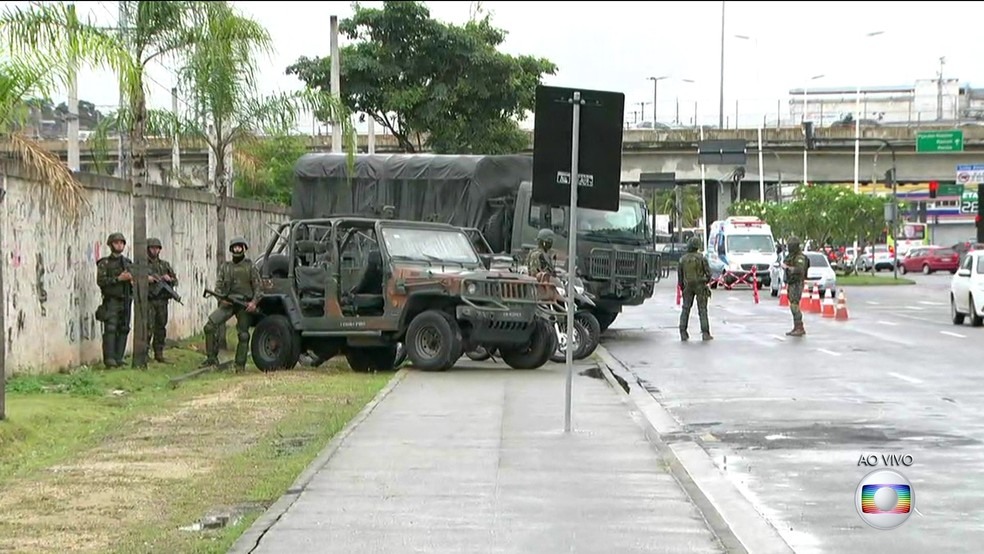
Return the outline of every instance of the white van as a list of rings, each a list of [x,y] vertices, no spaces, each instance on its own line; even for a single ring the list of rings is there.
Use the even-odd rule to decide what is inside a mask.
[[[726,270],[738,276],[746,276],[754,266],[760,286],[770,286],[770,267],[777,258],[776,247],[770,226],[758,217],[750,216],[734,216],[713,222],[708,235],[708,242],[705,254],[716,276],[722,274]]]

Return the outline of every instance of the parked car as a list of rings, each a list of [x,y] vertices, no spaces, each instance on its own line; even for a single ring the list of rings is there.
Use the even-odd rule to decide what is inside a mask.
[[[981,326],[984,322],[984,250],[970,251],[964,258],[951,281],[950,292],[950,305],[952,322],[957,325],[963,324],[965,318],[969,315],[973,326]]]
[[[899,268],[902,273],[921,271],[927,275],[937,271],[948,271],[955,274],[960,262],[960,256],[954,249],[936,246],[910,248],[905,257],[899,260]]]
[[[869,271],[873,267],[875,271],[892,270],[894,266],[894,251],[887,245],[876,245],[873,247],[866,248],[858,259],[857,265],[858,271]]]
[[[810,262],[810,267],[804,287],[804,293],[808,290],[812,291],[813,286],[817,285],[821,294],[826,296],[826,291],[830,290],[832,294],[836,294],[836,274],[824,253],[818,252],[805,252]],[[784,282],[785,272],[781,266],[781,262],[776,262],[770,267],[771,285],[771,296],[778,296]]]

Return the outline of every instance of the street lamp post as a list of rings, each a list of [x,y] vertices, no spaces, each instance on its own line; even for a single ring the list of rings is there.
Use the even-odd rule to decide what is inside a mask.
[[[651,76],[646,79],[653,81],[653,115],[654,119],[653,124],[653,128],[655,131],[657,127],[658,115],[658,103],[657,105],[658,97],[658,81],[666,79],[670,77],[665,75],[658,77],[653,77]]]
[[[720,80],[719,103],[719,129],[724,129],[724,74],[725,52],[725,0],[722,0],[721,5],[721,23],[720,66]]]
[[[854,190],[855,194],[859,194],[860,190],[859,183],[860,154],[860,132],[861,110],[861,87],[860,80],[856,90],[855,123],[854,165]],[[859,259],[859,242],[856,236],[853,246],[855,260]],[[884,34],[884,31],[873,31],[865,34],[862,38],[868,38]]]
[[[763,131],[763,123],[760,119],[757,124],[758,160],[759,184],[759,190],[760,202],[765,203],[764,167],[762,137]],[[760,82],[760,71],[761,65],[760,52],[758,46],[758,39],[744,35],[733,35],[738,39],[751,41],[753,43],[755,52],[755,68],[756,82]]]
[[[803,91],[803,112],[801,120],[801,123],[805,123],[806,119],[808,102],[807,99],[807,90],[810,81],[814,81],[822,78],[826,75],[820,74],[822,75],[816,75],[810,78],[804,86]],[[807,185],[808,181],[808,151],[804,146],[803,155],[803,186]]]

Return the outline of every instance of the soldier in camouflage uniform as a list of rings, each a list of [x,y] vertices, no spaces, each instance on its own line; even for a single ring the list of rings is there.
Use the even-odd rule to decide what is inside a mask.
[[[97,261],[97,282],[102,295],[102,303],[96,311],[96,319],[103,323],[102,347],[103,363],[108,369],[122,365],[130,329],[132,300],[132,275],[130,271],[132,261],[122,254],[126,244],[126,239],[122,233],[114,232],[107,237],[107,244],[111,250],[109,255],[101,258]]]
[[[549,229],[544,228],[539,231],[537,237],[537,248],[531,250],[527,262],[528,274],[537,278],[543,272],[554,276],[555,270],[550,253],[553,243],[553,232]]]
[[[168,320],[168,302],[173,298],[158,284],[159,280],[168,283],[172,288],[177,286],[178,280],[170,263],[159,258],[162,247],[161,241],[156,238],[149,238],[147,242],[150,287],[148,294],[148,342],[152,343],[155,361],[162,363],[168,363],[163,354],[166,337],[166,327]]]
[[[796,237],[789,237],[786,247],[788,254],[783,263],[784,275],[791,314],[792,314],[794,326],[792,330],[785,334],[789,336],[805,336],[805,332],[800,305],[804,284],[810,265],[809,258],[802,252],[800,239]]]
[[[688,252],[681,257],[678,264],[678,283],[681,288],[682,306],[679,324],[680,338],[684,341],[689,339],[688,329],[690,313],[696,298],[702,335],[703,340],[713,340],[709,330],[708,307],[708,302],[710,295],[710,289],[708,283],[711,277],[711,271],[707,259],[699,253],[701,240],[693,236],[688,242]]]
[[[246,308],[221,300],[219,305],[210,315],[204,329],[207,359],[202,364],[202,368],[218,364],[218,343],[216,334],[229,319],[235,316],[238,342],[235,357],[236,371],[244,371],[249,347],[250,331],[250,313],[255,312],[261,295],[261,285],[259,272],[246,255],[248,244],[245,238],[238,237],[230,241],[229,249],[232,254],[232,260],[224,262],[219,269],[215,289],[218,293],[242,300],[247,303]]]

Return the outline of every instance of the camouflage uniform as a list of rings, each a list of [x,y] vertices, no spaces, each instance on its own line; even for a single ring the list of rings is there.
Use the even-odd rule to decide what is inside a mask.
[[[216,292],[249,302],[258,303],[261,295],[261,284],[259,272],[245,253],[249,246],[244,238],[235,238],[230,243],[229,251],[233,253],[233,260],[224,262],[219,269],[215,288]],[[234,362],[238,371],[245,370],[249,346],[251,317],[246,309],[220,300],[219,305],[210,315],[204,329],[207,359],[203,362],[203,366],[216,365],[218,361],[218,343],[216,334],[228,320],[235,316],[238,342]],[[234,250],[237,245],[242,247],[242,251],[237,254]]]
[[[800,305],[805,281],[810,265],[808,257],[802,252],[800,240],[794,236],[787,240],[787,248],[788,254],[784,260],[785,276],[785,282],[787,286],[787,293],[794,324],[793,329],[785,334],[789,336],[802,336],[806,334],[804,329]]]
[[[527,262],[527,267],[529,275],[536,276],[542,272],[554,273],[554,267],[549,255],[553,242],[553,233],[548,229],[542,229],[538,232],[537,239],[538,247],[530,251]]]
[[[110,255],[99,259],[96,263],[97,267],[97,281],[102,297],[102,303],[96,311],[96,319],[103,323],[102,346],[103,363],[107,367],[117,367],[122,365],[130,329],[133,291],[130,272],[131,260],[121,254],[126,241],[122,233],[111,233],[107,239],[107,244],[111,250]],[[122,243],[118,251],[114,244]]]
[[[700,239],[695,237],[688,240],[688,252],[681,257],[678,266],[678,283],[681,288],[682,304],[679,326],[681,340],[689,340],[688,328],[690,313],[696,299],[703,340],[713,340],[709,330],[708,307],[708,302],[710,295],[710,289],[708,283],[711,277],[711,271],[707,259],[699,253]]]
[[[168,318],[168,303],[171,299],[171,295],[155,282],[151,282],[148,294],[148,340],[153,346],[155,360],[161,363],[166,363],[163,353],[165,346]],[[168,283],[172,288],[177,286],[178,280],[171,265],[166,261],[159,258],[159,249],[157,254],[151,254],[151,248],[162,248],[161,240],[155,238],[151,238],[147,240],[148,254],[149,275],[161,278],[165,276],[170,277]]]

